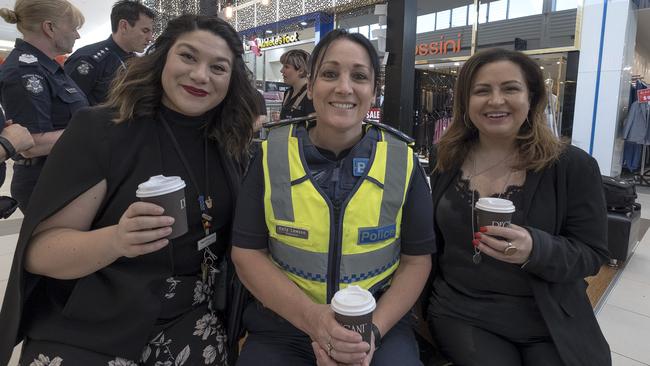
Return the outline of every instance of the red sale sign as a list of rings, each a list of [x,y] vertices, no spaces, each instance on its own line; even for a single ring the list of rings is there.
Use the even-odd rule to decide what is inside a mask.
[[[378,122],[381,122],[381,108],[375,107],[372,108],[371,107],[367,113],[366,118],[366,119]]]
[[[637,91],[637,99],[639,103],[644,103],[650,102],[650,89],[642,89]]]

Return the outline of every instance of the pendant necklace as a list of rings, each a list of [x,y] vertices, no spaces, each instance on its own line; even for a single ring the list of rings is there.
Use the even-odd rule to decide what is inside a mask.
[[[472,161],[473,165],[473,173],[468,176],[468,181],[469,187],[472,193],[471,205],[471,216],[472,236],[472,240],[474,240],[473,234],[476,233],[475,226],[475,196],[476,190],[472,188],[471,183],[471,179],[484,173],[494,168],[504,162],[508,157],[507,155],[505,158],[501,160],[497,163],[483,170],[476,174],[474,172],[476,172],[476,161],[473,157]],[[473,253],[472,258],[473,263],[477,265],[481,263],[482,259],[482,254],[480,250],[475,246],[473,246],[474,255]],[[500,192],[497,196],[497,198],[501,198],[504,193],[507,186],[510,180],[513,170],[509,168],[509,172],[506,178],[506,180]]]

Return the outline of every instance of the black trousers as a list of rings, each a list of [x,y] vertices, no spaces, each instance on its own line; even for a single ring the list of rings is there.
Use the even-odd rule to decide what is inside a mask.
[[[37,182],[44,164],[45,160],[32,166],[26,166],[14,164],[13,169],[13,177],[11,183],[11,196],[18,201],[19,207],[23,214],[25,213],[33,190]]]
[[[513,340],[469,324],[461,320],[430,315],[429,320],[430,329],[434,339],[441,352],[455,365],[464,366],[559,366],[563,365],[555,345],[549,337],[527,340]],[[513,326],[521,326],[514,323]]]
[[[237,366],[257,366],[261,365],[270,366],[316,366],[316,360],[309,337],[290,323],[268,309],[264,308],[257,302],[253,302],[247,306],[243,316],[243,322],[248,332],[248,336],[237,361]],[[414,317],[409,313],[396,324],[387,334],[382,337],[382,346],[374,353],[371,366],[418,366],[422,365],[419,359],[419,350],[413,331]]]

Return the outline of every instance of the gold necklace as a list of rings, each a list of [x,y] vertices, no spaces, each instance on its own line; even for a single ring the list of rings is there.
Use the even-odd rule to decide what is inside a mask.
[[[472,188],[471,182],[471,178],[480,175],[493,168],[497,166],[496,165],[484,170],[477,174],[472,173],[468,178],[469,187],[472,191],[471,210],[472,242],[474,239],[474,233],[476,233],[475,226],[475,194],[476,190]],[[482,259],[481,251],[475,246],[473,246],[474,253],[472,257],[473,263],[477,265],[481,263]],[[510,168],[507,177],[502,189],[497,196],[497,198],[501,198],[505,191],[510,180],[513,170]],[[472,159],[473,165],[473,172],[477,171],[476,170],[476,163],[475,159]],[[504,158],[499,164],[506,160]]]

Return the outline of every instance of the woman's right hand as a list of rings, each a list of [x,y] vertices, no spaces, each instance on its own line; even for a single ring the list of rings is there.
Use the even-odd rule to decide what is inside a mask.
[[[309,334],[313,341],[317,342],[321,349],[326,351],[331,350],[328,353],[330,358],[337,362],[347,364],[361,364],[370,348],[369,344],[363,341],[359,333],[346,329],[337,322],[329,305],[315,304],[310,312],[309,317],[311,321],[310,334]]]
[[[174,218],[169,216],[162,216],[164,209],[157,205],[146,202],[134,202],[126,210],[115,227],[115,234],[112,243],[113,248],[118,255],[131,258],[157,251],[167,245],[169,241],[166,237],[170,235],[172,231],[171,226],[174,222]]]

